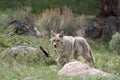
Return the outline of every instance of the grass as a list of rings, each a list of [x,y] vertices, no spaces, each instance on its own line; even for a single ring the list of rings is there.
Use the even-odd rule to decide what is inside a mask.
[[[11,36],[6,33],[5,34],[3,29],[6,24],[12,20],[16,19],[24,21],[26,16],[27,16],[32,13],[39,14],[43,12],[47,9],[59,7],[66,5],[70,8],[72,9],[74,14],[81,14],[81,13],[90,15],[92,16],[87,17],[87,19],[92,19],[96,17],[92,15],[95,15],[98,13],[99,3],[100,0],[50,0],[52,1],[46,0],[35,0],[37,1],[29,0],[24,0],[16,1],[14,0],[10,2],[9,0],[1,0],[0,3],[0,27],[0,55],[6,49],[15,46],[19,45],[24,46],[37,47],[42,46],[48,50],[55,59],[57,57],[56,53],[52,45],[51,45],[49,37],[41,38],[37,38],[30,36],[21,36],[19,35]],[[41,80],[120,80],[120,56],[118,56],[117,52],[113,50],[109,50],[109,45],[106,44],[101,41],[94,41],[87,39],[89,43],[93,50],[95,56],[96,62],[93,66],[96,68],[109,73],[112,74],[112,77],[108,78],[104,77],[102,77],[99,75],[92,76],[90,75],[85,75],[73,77],[65,76],[58,76],[57,73],[60,69],[57,65],[51,63],[50,59],[49,59],[45,61],[40,61],[36,60],[34,61],[30,61],[30,63],[27,63],[24,59],[20,59],[20,62],[23,62],[21,63],[19,63],[19,61],[12,59],[9,55],[8,59],[4,60],[5,61],[0,62],[0,80],[22,80],[26,78],[26,79]],[[87,63],[84,59],[80,57],[79,60],[85,63]],[[24,42],[26,40],[32,44],[26,44],[28,43]],[[26,8],[24,9],[23,7],[26,7],[27,5],[27,10]],[[32,58],[34,58],[33,55]],[[32,59],[30,60],[35,60],[33,59]]]
[[[26,65],[22,65],[18,64],[17,66],[16,64],[12,67],[6,67],[0,66],[1,67],[0,69],[1,73],[0,76],[0,80],[23,80],[25,78],[32,78],[34,80],[49,80],[47,79],[52,80],[107,80],[105,79],[110,80],[119,80],[120,78],[116,76],[109,78],[102,77],[98,75],[93,76],[87,75],[89,76],[83,76],[85,75],[81,76],[73,77],[63,76],[59,76],[57,75],[58,67],[54,66],[55,65],[50,66],[46,66],[42,64],[28,65],[30,66]]]
[[[18,1],[14,0],[11,1],[7,0],[1,0],[0,3],[0,11],[3,12],[1,11],[6,11],[7,9],[11,9],[15,10],[19,8],[24,8],[22,7],[28,6],[32,8],[32,12],[37,14],[42,13],[47,7],[48,9],[53,8],[60,7],[66,5],[73,10],[74,13],[78,14],[85,13],[83,14],[96,15],[98,12],[99,8],[100,0],[54,0],[48,1],[50,0],[43,0],[45,1],[41,0],[34,0],[36,1],[30,0],[19,0],[21,1],[17,0]]]
[[[43,66],[42,64],[28,65],[30,66],[26,65],[18,65],[20,64],[16,65],[16,63],[14,66],[9,68],[7,67],[2,67],[2,69],[0,71],[3,73],[1,74],[0,75],[1,76],[2,76],[1,80],[15,80],[13,79],[21,80],[28,77],[32,78],[33,80],[37,80],[44,79],[42,80],[52,79],[53,77],[56,78],[55,75],[56,77],[56,71],[57,71],[56,67],[52,66],[46,67],[48,66]],[[55,69],[52,69],[53,68]]]
[[[22,80],[26,78],[32,78],[34,80],[67,80],[119,80],[120,78],[120,66],[119,68],[120,61],[119,63],[120,58],[117,53],[113,51],[109,51],[103,43],[99,41],[93,42],[95,41],[88,40],[88,41],[92,48],[95,56],[96,62],[94,65],[94,67],[102,70],[112,74],[114,76],[110,78],[108,78],[102,77],[98,75],[94,76],[89,75],[87,76],[80,76],[74,77],[62,76],[58,76],[57,73],[58,72],[60,68],[57,66],[53,64],[47,64],[51,61],[46,62],[36,61],[34,61],[28,64],[27,65],[25,61],[22,61],[25,63],[19,63],[15,60],[14,60],[10,62],[10,58],[8,59],[9,61],[4,61],[0,63],[0,72],[1,72],[0,76],[0,80]],[[55,51],[54,53],[54,48],[52,46],[49,41],[49,38],[39,39],[33,38],[35,37],[27,36],[10,36],[6,36],[2,34],[0,36],[0,42],[4,44],[0,44],[1,53],[4,49],[5,49],[9,47],[14,44],[14,45],[18,43],[23,40],[27,40],[32,43],[32,44],[36,46],[40,46],[40,45],[47,49],[53,55],[51,56],[56,56]],[[21,45],[32,46],[25,43],[21,43]],[[81,57],[80,59],[81,61],[86,63]],[[7,37],[9,38],[6,38]]]

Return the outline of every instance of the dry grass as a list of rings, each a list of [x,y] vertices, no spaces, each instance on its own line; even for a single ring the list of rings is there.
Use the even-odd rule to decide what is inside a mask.
[[[86,20],[84,15],[83,15],[76,17],[74,16],[72,10],[66,6],[64,6],[61,8],[47,9],[40,15],[38,21],[36,21],[37,25],[42,27],[44,29],[48,31],[49,34],[51,30],[54,30],[56,32],[60,32],[62,30],[66,33],[64,34],[71,35],[76,35],[76,30],[82,26],[84,26],[84,24]]]

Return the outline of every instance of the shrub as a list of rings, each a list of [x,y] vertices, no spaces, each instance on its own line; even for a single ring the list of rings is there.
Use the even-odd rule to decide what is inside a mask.
[[[117,51],[120,56],[120,33],[117,32],[117,33],[112,36],[112,40],[109,42],[110,48],[111,49]]]
[[[45,9],[47,10],[43,12],[39,17],[38,21],[35,22],[39,23],[37,25],[42,27],[42,29],[44,29],[48,31],[49,34],[51,30],[53,30],[57,32],[60,32],[62,30],[66,33],[64,34],[71,35],[75,35],[75,31],[82,26],[83,26],[83,24],[85,20],[85,19],[84,15],[83,15],[79,17],[75,17],[73,14],[72,10],[66,6],[64,6],[61,8],[47,9]]]

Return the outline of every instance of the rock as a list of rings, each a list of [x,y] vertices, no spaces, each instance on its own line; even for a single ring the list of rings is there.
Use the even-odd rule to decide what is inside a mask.
[[[30,77],[27,77],[22,80],[34,80]]]
[[[114,33],[115,35],[116,32],[120,32],[120,19],[116,17],[112,16],[110,17],[108,17],[105,22],[105,25],[103,29],[103,39],[106,41],[110,41]]]
[[[5,30],[8,29],[12,24],[14,27],[14,33],[10,35],[18,34],[19,35],[31,35],[37,38],[40,38],[41,36],[41,34],[39,30],[35,27],[34,27],[33,23],[30,22],[32,21],[28,22],[30,21],[26,22],[23,22],[18,20],[14,20],[10,22],[10,24],[9,22],[7,26],[5,26]]]
[[[88,23],[88,25],[85,29],[85,37],[88,37],[92,39],[98,39],[102,37],[102,28],[97,22],[93,21],[93,22]]]
[[[98,39],[102,38],[104,41],[109,42],[114,34],[117,32],[120,32],[120,18],[119,17],[111,16],[109,17],[104,19],[100,19],[99,21],[99,19],[94,21],[89,22],[86,28],[85,29],[85,37],[87,37],[93,39]]]
[[[72,61],[74,62],[70,62],[64,65],[62,69],[58,72],[58,75],[62,75],[73,76],[82,75],[86,74],[95,75],[97,74],[102,76],[106,76],[106,77],[110,76],[110,74],[102,71],[98,69],[96,69],[92,67],[91,67],[87,64],[82,63],[78,61]]]
[[[13,57],[14,58],[15,58],[20,55],[22,54],[22,52],[26,53],[27,55],[27,53],[31,54],[35,52],[37,49],[37,48],[30,47],[24,46],[14,46],[16,47],[12,47],[5,50],[1,53],[2,59],[4,59],[9,55]]]
[[[36,58],[40,61],[42,61],[46,59],[46,57],[44,53],[40,52],[39,48],[32,47],[24,46],[13,46],[15,47],[8,48],[4,50],[1,54],[1,59],[0,60],[4,60],[4,59],[8,57],[6,56],[10,56],[15,59],[17,58],[15,57],[26,58],[28,60],[32,58],[34,56],[38,56]]]

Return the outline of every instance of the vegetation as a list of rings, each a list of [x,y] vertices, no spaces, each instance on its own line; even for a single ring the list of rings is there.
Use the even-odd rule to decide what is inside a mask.
[[[120,43],[119,45],[120,41],[120,33],[117,32],[117,33],[112,36],[112,39],[109,44],[110,44],[110,49],[117,51],[120,56]]]
[[[36,26],[44,27],[41,29],[44,29],[48,31],[50,33],[51,30],[53,30],[57,32],[64,31],[65,34],[70,35],[76,35],[75,32],[77,29],[82,27],[83,25],[83,27],[86,25],[84,25],[86,20],[84,15],[83,15],[76,17],[74,16],[72,10],[66,6],[63,6],[62,9],[63,12],[61,12],[60,8],[50,9],[51,10],[45,9],[47,10],[43,12],[39,17],[38,22],[37,20],[38,25]]]
[[[1,71],[0,78],[2,80],[21,79],[28,78],[32,78],[33,80],[37,80],[41,79],[46,80],[48,79],[51,80],[55,79],[60,80],[67,80],[72,79],[72,80],[76,79],[89,80],[98,80],[98,79],[102,80],[106,80],[106,78],[101,76],[97,75],[93,77],[94,76],[85,76],[73,77],[61,76],[61,77],[57,75],[57,71],[58,72],[60,68],[56,65],[52,63],[51,63],[50,59],[48,59],[44,61],[39,61],[34,59],[32,59],[36,57],[32,57],[31,60],[34,60],[29,63],[23,59],[18,59],[21,61],[13,60],[11,58],[11,56],[10,56],[5,60],[3,60],[0,64],[0,73]],[[88,39],[88,41],[90,44],[93,50],[95,56],[96,62],[94,65],[94,67],[95,67],[102,70],[112,74],[114,76],[111,78],[107,78],[107,80],[118,80],[120,79],[119,75],[120,73],[119,60],[120,60],[118,55],[115,52],[109,51],[110,50],[106,48],[102,42],[98,41],[99,42],[94,42]],[[41,39],[37,39],[33,37],[29,36],[10,36],[6,36],[3,34],[1,34],[0,37],[0,46],[1,52],[7,48],[17,45],[19,43],[24,46],[32,46],[33,48],[33,45],[30,45],[26,43],[20,43],[21,41],[26,40],[35,45],[36,46],[40,46],[40,45],[47,49],[52,56],[55,57],[57,56],[54,50],[54,49],[50,43],[48,38]],[[86,63],[84,59],[81,57],[80,56],[79,60]],[[22,61],[21,62],[21,63],[18,62]],[[6,38],[7,37],[9,38]]]
[[[89,14],[93,15],[97,13],[98,12],[99,4],[100,0],[63,0],[65,1],[59,0],[54,0],[48,1],[50,0],[43,0],[45,1],[41,0],[34,0],[36,1],[30,0],[11,0],[13,1],[7,0],[1,0],[0,3],[0,7],[1,5],[0,9],[1,11],[5,11],[5,10],[13,8],[11,9],[15,10],[19,8],[22,8],[27,6],[28,7],[32,7],[32,12],[37,14],[42,13],[45,9],[46,11],[46,8],[50,9],[51,8],[61,7],[65,5],[66,5],[72,9],[74,13],[79,14],[84,13],[82,14],[87,14],[91,15]],[[88,7],[89,5],[89,9]]]
[[[82,27],[86,27],[85,26],[86,19],[93,19],[95,14],[96,15],[98,11],[99,5],[98,5],[100,0],[50,0],[52,1],[46,0],[17,0],[12,0],[11,2],[8,0],[1,0],[0,3],[0,32],[0,80],[21,80],[25,79],[42,80],[93,80],[120,80],[120,57],[115,50],[117,49],[115,45],[120,43],[116,41],[116,40],[119,35],[118,36],[118,32],[117,35],[114,40],[114,35],[110,43],[110,47],[114,49],[113,50],[109,49],[109,45],[99,40],[95,41],[88,39],[87,40],[93,50],[93,52],[95,56],[96,62],[93,66],[94,67],[101,70],[109,73],[113,75],[109,78],[110,77],[102,77],[99,75],[92,76],[90,75],[84,76],[86,75],[73,77],[65,76],[58,76],[57,73],[60,69],[50,58],[43,60],[45,61],[39,61],[41,60],[35,58],[37,54],[33,55],[32,56],[30,60],[26,60],[25,55],[23,55],[23,58],[19,57],[17,59],[13,59],[11,55],[5,58],[7,59],[1,60],[1,57],[3,53],[3,51],[9,48],[20,45],[21,46],[37,47],[37,52],[39,53],[40,51],[39,46],[41,46],[45,48],[50,54],[53,58],[57,57],[55,50],[51,44],[49,36],[46,36],[42,38],[36,38],[32,36],[18,35],[11,36],[13,29],[10,28],[4,31],[4,27],[12,20],[16,20],[15,19],[23,21],[27,21],[28,17],[34,16],[32,23],[41,31],[47,30],[49,31],[52,29],[56,29],[56,31],[64,30],[67,34],[71,35],[75,35],[74,31],[72,30],[77,30]],[[87,63],[81,56],[79,59],[82,62]],[[83,14],[82,13],[86,15],[84,16],[85,15],[80,16],[79,14]],[[31,42],[29,43],[31,44],[26,43],[25,41]]]

